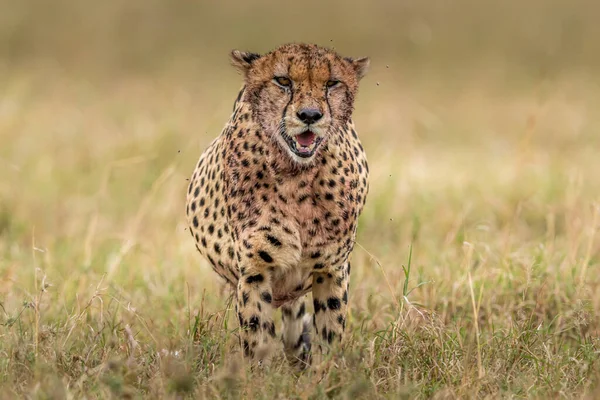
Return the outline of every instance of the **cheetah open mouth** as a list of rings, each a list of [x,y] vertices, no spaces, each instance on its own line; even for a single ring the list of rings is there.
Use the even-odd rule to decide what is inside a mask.
[[[304,158],[308,158],[312,156],[315,152],[317,148],[322,141],[322,137],[317,137],[312,131],[308,130],[292,137],[285,134],[283,135],[286,142],[290,148],[293,153],[300,157]]]

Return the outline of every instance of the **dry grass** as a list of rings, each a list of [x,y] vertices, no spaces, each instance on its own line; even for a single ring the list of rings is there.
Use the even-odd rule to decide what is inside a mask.
[[[407,59],[388,54],[393,42],[389,33],[354,34],[365,39],[354,48],[349,40],[345,45],[354,54],[364,54],[381,39],[371,76],[365,79],[355,117],[372,169],[371,193],[361,222],[353,260],[348,335],[319,373],[290,374],[281,359],[267,371],[250,371],[236,361],[236,324],[217,277],[195,251],[184,222],[185,183],[200,153],[226,121],[240,80],[225,66],[230,37],[219,38],[207,63],[188,62],[186,69],[121,70],[113,58],[91,70],[92,61],[105,60],[110,48],[87,49],[83,64],[72,61],[68,49],[84,47],[52,31],[46,39],[65,63],[50,69],[46,56],[35,49],[5,57],[0,84],[0,393],[3,397],[64,398],[146,397],[251,398],[453,398],[540,397],[597,398],[600,373],[600,185],[599,172],[600,87],[584,70],[594,58],[580,49],[580,68],[560,61],[557,75],[523,74],[520,68],[470,69],[457,74],[457,62],[448,70],[426,64],[444,53],[442,48]],[[422,6],[413,9],[436,28],[444,18]],[[118,12],[109,7],[94,17],[100,20]],[[332,32],[324,31],[310,39],[325,42]],[[43,16],[22,5],[35,23]],[[193,64],[211,75],[192,74]],[[386,14],[382,2],[372,15]],[[13,24],[12,33],[29,31]],[[583,33],[597,29],[583,24]],[[488,21],[476,12],[473,20]],[[413,69],[421,74],[407,79]]]

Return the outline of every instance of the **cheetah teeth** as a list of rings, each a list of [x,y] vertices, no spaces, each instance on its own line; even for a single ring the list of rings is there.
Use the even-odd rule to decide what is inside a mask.
[[[298,151],[303,152],[310,153],[314,150],[316,146],[316,142],[314,142],[308,146],[303,145],[296,141],[296,147]]]
[[[289,147],[292,152],[301,157],[306,158],[312,156],[322,141],[322,138],[314,134],[314,132],[308,130],[297,135],[291,136],[284,134],[283,136]]]
[[[295,144],[298,151],[303,152],[309,153],[313,151],[316,146],[316,137],[314,133],[310,131],[306,131],[300,134],[299,134],[294,137]]]

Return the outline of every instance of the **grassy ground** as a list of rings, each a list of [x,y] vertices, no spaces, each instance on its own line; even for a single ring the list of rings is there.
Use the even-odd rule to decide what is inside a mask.
[[[375,51],[373,71],[364,81],[354,118],[369,157],[372,175],[369,199],[361,221],[353,261],[347,336],[317,373],[291,374],[281,359],[265,371],[250,371],[238,361],[235,321],[219,280],[197,253],[184,223],[186,182],[200,153],[227,120],[240,81],[226,63],[227,46],[214,46],[215,56],[196,73],[188,67],[171,71],[115,72],[113,61],[91,71],[72,61],[59,64],[15,54],[2,58],[0,80],[0,394],[4,398],[103,398],[108,397],[287,398],[600,398],[600,231],[600,134],[600,85],[585,69],[558,63],[561,72],[543,75],[495,69],[432,68],[425,52],[414,66],[396,54]],[[356,33],[365,40],[353,53],[366,54],[377,34]],[[55,30],[48,30],[47,46],[61,43]],[[441,15],[421,11],[435,27]],[[428,35],[417,17],[414,36]]]

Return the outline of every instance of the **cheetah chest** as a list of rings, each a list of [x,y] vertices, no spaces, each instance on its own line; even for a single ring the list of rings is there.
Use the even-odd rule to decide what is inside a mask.
[[[308,269],[318,269],[334,267],[345,260],[352,248],[356,227],[356,221],[359,212],[355,194],[351,184],[353,180],[343,176],[323,173],[322,169],[311,177],[302,177],[297,181],[293,181],[278,186],[278,195],[275,202],[282,215],[286,216],[293,230],[297,231],[297,244],[300,249],[300,256],[299,265]],[[305,186],[302,182],[308,182]]]

